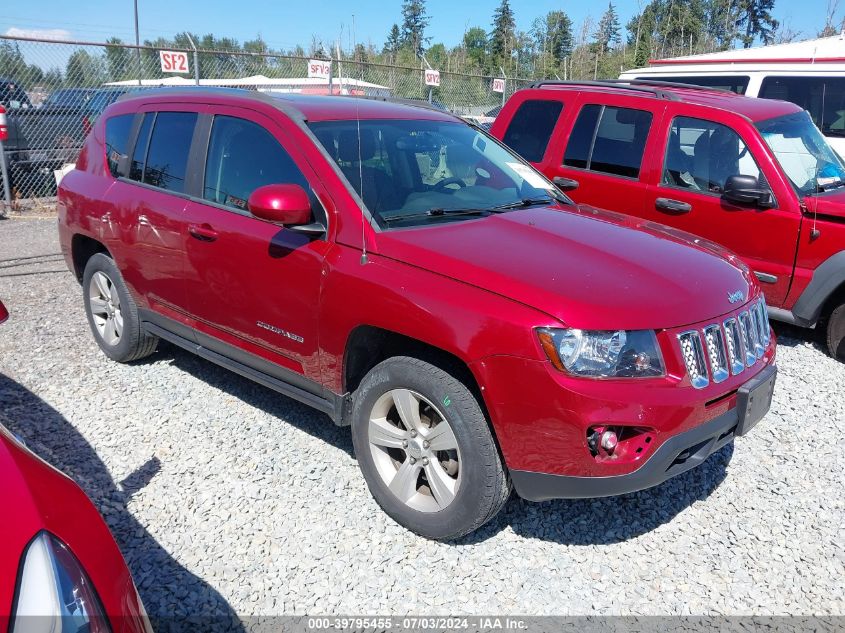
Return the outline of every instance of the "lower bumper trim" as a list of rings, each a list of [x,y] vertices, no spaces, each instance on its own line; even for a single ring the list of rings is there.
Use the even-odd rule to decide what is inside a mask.
[[[699,426],[670,438],[659,447],[652,456],[635,471],[627,474],[605,477],[591,477],[567,476],[511,469],[510,474],[516,493],[528,501],[542,501],[561,498],[593,498],[619,495],[650,488],[699,465],[710,456],[735,438],[739,421],[739,411],[735,408]]]

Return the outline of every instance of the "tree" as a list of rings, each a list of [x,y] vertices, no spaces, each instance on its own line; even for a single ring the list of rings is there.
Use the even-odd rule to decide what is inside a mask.
[[[402,36],[398,24],[394,23],[389,31],[388,36],[382,52],[393,57],[398,51],[402,42]]]
[[[471,27],[465,33],[463,39],[463,44],[468,62],[474,66],[476,70],[481,71],[485,70],[485,63],[487,56],[487,33],[482,27]]]
[[[106,42],[107,46],[105,50],[106,66],[108,76],[111,81],[119,81],[132,78],[137,74],[137,70],[135,60],[135,51],[125,47],[123,41],[117,37],[111,37]]]
[[[751,47],[757,37],[766,45],[772,42],[779,23],[771,14],[775,0],[743,0],[740,4],[742,13],[737,26],[744,27],[745,31],[740,39],[745,48]]]
[[[573,44],[572,24],[571,20],[565,12],[557,10],[558,11],[551,11],[545,16],[546,38],[547,36],[546,48],[557,63],[559,63],[572,54]]]
[[[492,62],[494,66],[498,65],[502,66],[506,65],[511,56],[511,52],[514,44],[515,26],[515,17],[508,0],[501,0],[501,4],[496,9],[493,14],[492,31],[490,35],[490,39],[489,50]]]
[[[597,29],[594,35],[596,45],[600,54],[605,53],[609,48],[618,46],[621,42],[619,18],[614,5],[610,2],[606,11],[602,16],[598,24]]]
[[[105,78],[105,70],[102,58],[93,56],[83,49],[78,49],[71,54],[66,65],[66,76],[69,83],[78,86],[100,86]]]
[[[425,37],[425,31],[430,21],[425,5],[425,0],[404,0],[402,8],[403,23],[402,24],[402,44],[411,48],[415,55],[420,56],[424,53],[425,45],[431,39]]]

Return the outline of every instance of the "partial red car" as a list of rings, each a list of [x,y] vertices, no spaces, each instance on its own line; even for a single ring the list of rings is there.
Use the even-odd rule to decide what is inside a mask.
[[[0,507],[4,508],[4,518],[0,524],[0,630],[12,633],[36,633],[52,631],[96,633],[148,633],[152,631],[141,601],[120,551],[100,514],[77,484],[30,451],[3,424],[0,416]],[[9,313],[0,301],[0,322],[5,321]]]
[[[776,348],[758,283],[746,265],[725,249],[663,226],[574,206],[549,180],[488,134],[441,110],[375,99],[292,95],[274,97],[244,91],[193,89],[140,92],[109,107],[96,123],[74,168],[61,183],[58,200],[60,244],[69,268],[82,284],[82,298],[94,339],[108,358],[127,363],[153,354],[160,337],[324,412],[338,425],[350,425],[358,463],[376,501],[395,521],[429,538],[452,539],[473,531],[497,514],[514,488],[525,499],[607,496],[648,488],[695,466],[761,421],[769,407],[776,374]]]
[[[579,203],[668,225],[722,245],[739,255],[761,283],[772,319],[822,331],[830,354],[845,362],[845,163],[830,146],[807,112],[792,102],[745,97],[726,90],[673,83],[631,80],[606,82],[544,81],[512,95],[490,132],[523,156]]]

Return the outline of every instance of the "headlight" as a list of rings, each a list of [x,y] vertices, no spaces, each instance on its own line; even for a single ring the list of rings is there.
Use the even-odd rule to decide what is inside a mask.
[[[64,543],[49,533],[43,531],[31,542],[26,551],[20,575],[12,633],[35,633],[59,631],[65,632],[107,633],[111,630],[93,586],[79,563]]]
[[[541,328],[537,330],[541,345],[552,363],[557,369],[579,376],[599,378],[654,377],[664,375],[665,369],[654,331],[647,330],[590,331],[575,329]]]

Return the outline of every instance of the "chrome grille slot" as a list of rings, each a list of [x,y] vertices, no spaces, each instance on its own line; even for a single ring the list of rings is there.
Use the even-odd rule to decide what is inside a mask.
[[[706,387],[709,383],[708,372],[701,338],[698,331],[689,331],[678,335],[678,338],[685,364],[692,386],[698,389]]]
[[[769,344],[771,341],[771,330],[768,315],[768,311],[766,303],[764,299],[760,299],[758,306],[762,327],[762,340],[764,349],[767,349]]]
[[[743,356],[744,352],[743,341],[737,319],[732,317],[724,321],[724,329],[726,336],[727,349],[731,372],[736,376],[745,369],[745,364]]]
[[[738,320],[742,337],[744,344],[745,361],[747,366],[750,367],[756,362],[756,344],[754,338],[756,335],[756,330],[748,311],[743,311],[738,316]]]
[[[728,378],[729,374],[725,338],[721,328],[717,323],[704,328],[704,334],[705,344],[710,365],[712,378],[713,382],[718,383],[723,381]]]
[[[755,331],[755,354],[757,358],[762,358],[766,347],[764,341],[765,334],[759,302],[751,308],[750,313],[751,318]]]

